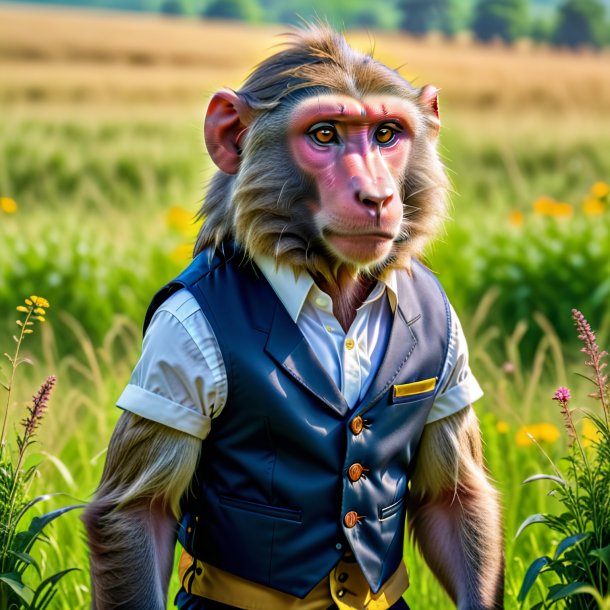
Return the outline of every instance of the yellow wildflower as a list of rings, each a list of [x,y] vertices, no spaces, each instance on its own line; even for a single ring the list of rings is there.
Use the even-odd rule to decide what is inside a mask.
[[[573,214],[573,207],[571,204],[564,202],[556,202],[552,208],[551,215],[557,217],[571,217]]]
[[[539,197],[534,201],[533,205],[533,209],[536,214],[541,215],[551,215],[551,211],[556,202],[554,199],[548,196],[544,195]]]
[[[36,320],[37,318],[40,322],[44,322],[47,320],[44,317],[39,315],[40,316],[36,316]]]
[[[593,197],[589,197],[584,200],[583,205],[583,211],[588,215],[599,215],[603,214],[606,208],[605,204],[598,199]]]
[[[40,315],[45,315],[46,313],[45,309],[41,308],[43,307],[39,307],[35,309],[34,308],[34,313]]]
[[[192,261],[193,246],[189,244],[181,244],[172,251],[170,255],[170,259],[177,264],[182,265],[186,262]]]
[[[524,220],[524,215],[521,211],[517,210],[512,210],[509,215],[509,222],[512,226],[519,227],[523,226]]]
[[[603,438],[600,432],[593,422],[588,418],[584,418],[582,422],[582,445],[585,447],[589,446],[596,441],[598,442]]]
[[[166,221],[169,228],[178,232],[186,237],[194,237],[197,233],[197,228],[194,216],[190,211],[180,207],[174,206],[166,213]]]
[[[31,300],[29,299],[25,299],[25,303],[29,306],[31,306],[33,304]]]
[[[509,431],[509,427],[508,423],[502,420],[498,420],[496,424],[496,428],[499,433],[504,434],[508,433]]]
[[[540,422],[527,425],[520,428],[516,435],[516,442],[518,446],[525,447],[533,444],[533,440],[527,435],[531,435],[538,443],[554,443],[560,436],[560,430],[554,425],[547,422]]]
[[[45,298],[33,295],[29,297],[35,306],[43,308],[48,308],[50,307],[49,303]]]
[[[23,312],[27,313],[29,311],[27,307],[23,306],[19,305],[21,306],[17,306],[17,311]]]
[[[559,202],[551,197],[545,195],[537,198],[533,204],[533,210],[538,215],[560,217],[571,217],[573,214],[573,208],[571,204],[564,202]]]
[[[0,210],[7,214],[12,214],[16,213],[17,209],[17,205],[14,199],[7,197],[0,197]]]
[[[610,185],[602,181],[598,181],[593,184],[591,188],[591,195],[596,198],[601,199],[607,197],[610,192]]]

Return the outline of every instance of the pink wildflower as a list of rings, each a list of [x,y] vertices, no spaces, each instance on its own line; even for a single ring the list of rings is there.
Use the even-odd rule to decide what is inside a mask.
[[[560,402],[566,402],[566,403],[570,400],[571,396],[569,388],[564,387],[560,387],[554,392],[553,400],[556,400]]]
[[[569,388],[565,387],[559,387],[555,392],[552,399],[559,402],[561,406],[561,412],[564,419],[565,427],[572,442],[576,438],[576,432],[571,412],[570,411],[568,405],[571,395]]]
[[[28,407],[29,415],[22,423],[25,429],[24,437],[24,441],[28,442],[33,435],[41,420],[47,408],[50,395],[56,381],[56,377],[51,374],[42,385],[36,395],[33,396],[33,400],[32,407]]]
[[[594,394],[589,395],[601,401],[605,417],[607,424],[610,420],[610,417],[607,392],[607,387],[608,375],[602,372],[608,364],[602,361],[609,354],[605,351],[601,351],[597,343],[596,336],[582,313],[576,309],[572,309],[572,314],[578,333],[578,338],[584,343],[584,347],[580,350],[590,358],[584,363],[593,369],[594,373],[594,382],[597,386],[598,390]]]

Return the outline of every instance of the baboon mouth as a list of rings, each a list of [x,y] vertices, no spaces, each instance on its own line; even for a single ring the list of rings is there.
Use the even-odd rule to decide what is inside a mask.
[[[347,232],[345,231],[337,231],[329,229],[325,229],[324,232],[325,237],[338,237],[344,239],[365,239],[388,240],[394,240],[395,236],[393,232],[376,230],[372,231],[366,230],[356,230]]]

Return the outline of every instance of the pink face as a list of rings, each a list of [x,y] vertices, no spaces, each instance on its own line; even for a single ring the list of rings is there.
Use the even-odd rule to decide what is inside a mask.
[[[297,106],[292,116],[290,136],[291,152],[298,167],[315,180],[319,196],[317,200],[309,202],[319,234],[338,260],[362,267],[381,262],[390,254],[393,241],[399,236],[402,222],[403,208],[400,191],[400,181],[408,164],[417,114],[415,106],[408,101],[391,95],[366,96],[362,101],[337,93],[308,98]]]

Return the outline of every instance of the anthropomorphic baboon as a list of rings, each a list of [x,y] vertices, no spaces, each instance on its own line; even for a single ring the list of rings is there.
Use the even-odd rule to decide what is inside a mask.
[[[426,560],[460,610],[502,609],[503,571],[502,537],[497,495],[484,473],[478,422],[470,406],[482,393],[469,368],[466,344],[457,318],[436,278],[417,259],[445,216],[446,176],[435,148],[440,124],[436,88],[415,88],[396,72],[349,47],[341,35],[320,25],[294,34],[286,46],[256,67],[241,89],[216,92],[209,105],[204,128],[207,148],[217,167],[200,214],[204,219],[191,265],[156,295],[147,314],[142,356],[118,404],[124,410],[110,443],[102,481],[84,517],[90,541],[93,606],[98,609],[158,610],[165,607],[176,537],[184,549],[179,567],[182,586],[175,603],[182,609],[327,610],[406,608],[402,595],[409,585],[403,555],[406,521]]]

